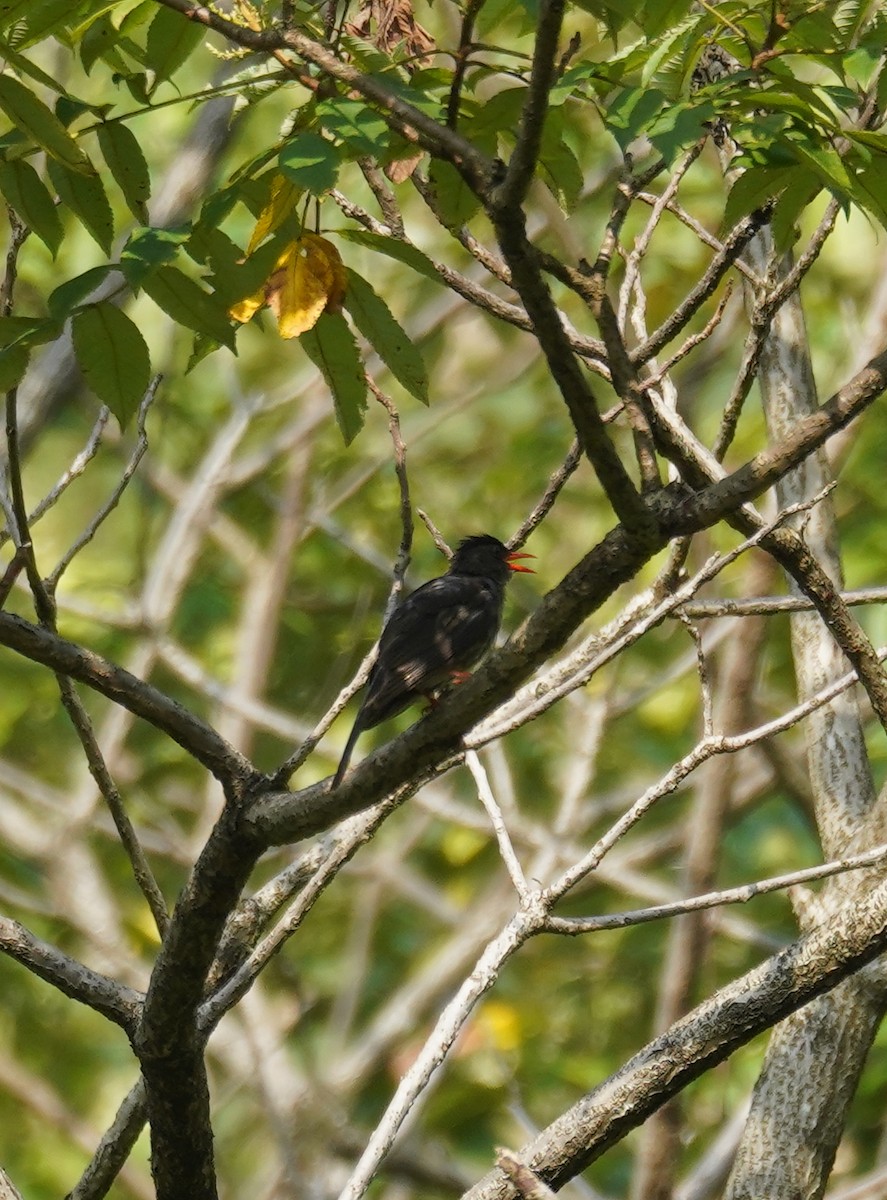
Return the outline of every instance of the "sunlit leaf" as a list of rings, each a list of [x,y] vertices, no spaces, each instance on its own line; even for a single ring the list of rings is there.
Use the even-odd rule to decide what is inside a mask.
[[[341,161],[340,153],[333,144],[318,133],[308,130],[288,140],[279,153],[279,168],[291,183],[316,195],[320,195],[335,186]]]
[[[295,337],[312,328],[323,311],[337,312],[341,306],[346,286],[345,271],[338,252],[331,242],[315,234],[307,234],[286,245],[276,260],[274,270],[260,289],[232,307],[231,314],[237,321],[246,322],[266,303],[276,315],[280,335],[285,338]]]
[[[271,181],[270,196],[259,217],[247,248],[247,255],[251,254],[265,239],[293,215],[297,204],[304,190],[277,172]]]

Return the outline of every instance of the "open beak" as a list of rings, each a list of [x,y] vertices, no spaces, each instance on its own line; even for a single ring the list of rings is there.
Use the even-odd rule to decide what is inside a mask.
[[[505,560],[511,571],[523,573],[535,573],[533,569],[527,566],[517,565],[517,560],[533,559],[535,556],[529,553],[514,551],[510,551],[505,555]]]

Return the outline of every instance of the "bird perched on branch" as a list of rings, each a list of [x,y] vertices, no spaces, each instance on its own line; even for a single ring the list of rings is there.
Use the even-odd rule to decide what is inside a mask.
[[[516,562],[534,556],[508,549],[501,541],[487,534],[468,537],[458,545],[445,575],[429,581],[410,594],[393,613],[381,635],[377,657],[369,676],[366,692],[333,781],[333,789],[339,785],[347,769],[355,743],[360,733],[399,713],[421,695],[427,696],[447,681],[458,681],[493,645],[500,625],[505,587],[511,572],[532,573],[532,569]]]

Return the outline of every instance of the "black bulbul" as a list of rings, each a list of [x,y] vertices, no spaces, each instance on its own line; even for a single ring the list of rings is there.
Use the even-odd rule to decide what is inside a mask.
[[[427,696],[447,681],[456,680],[483,657],[494,643],[501,621],[505,586],[512,572],[533,572],[515,561],[534,556],[510,550],[494,536],[484,534],[463,539],[453,555],[447,573],[420,586],[395,609],[381,635],[377,658],[369,676],[366,691],[331,787],[338,787],[346,771],[359,734],[398,714],[420,696]]]

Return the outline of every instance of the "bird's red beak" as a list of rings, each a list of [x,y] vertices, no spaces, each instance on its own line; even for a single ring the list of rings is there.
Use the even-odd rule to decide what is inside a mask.
[[[511,571],[523,573],[535,573],[533,569],[527,566],[517,565],[516,560],[533,559],[534,555],[528,553],[515,551],[510,551],[505,555],[505,560]]]

